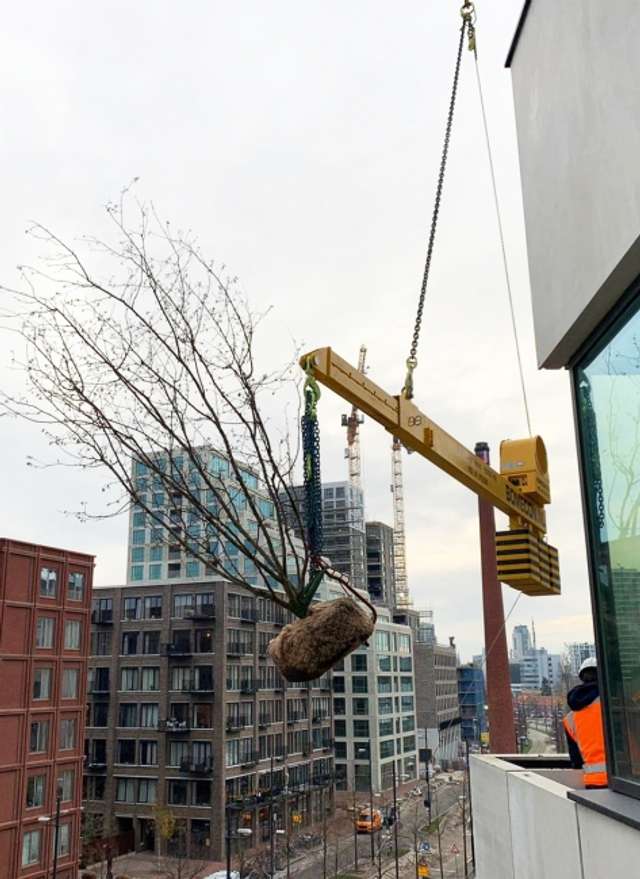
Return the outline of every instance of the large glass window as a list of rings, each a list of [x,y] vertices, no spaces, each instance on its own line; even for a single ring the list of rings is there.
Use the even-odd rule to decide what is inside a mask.
[[[585,496],[592,580],[592,596],[601,670],[608,743],[608,764],[611,786],[640,798],[640,572],[640,364],[640,297],[634,301],[602,337],[596,341],[574,369],[575,393]]]

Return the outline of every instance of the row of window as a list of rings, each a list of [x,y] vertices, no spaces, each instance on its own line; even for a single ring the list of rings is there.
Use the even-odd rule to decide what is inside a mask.
[[[378,721],[378,735],[381,737],[397,735],[402,732],[412,732],[415,728],[415,717],[412,715],[406,715],[401,718],[383,718]],[[370,738],[371,734],[370,727],[370,721],[367,719],[354,719],[352,722],[352,735],[356,738]],[[343,738],[347,737],[347,721],[343,719],[336,719],[334,722],[334,733],[337,738]]]
[[[411,655],[401,656],[378,655],[377,660],[378,672],[411,672],[413,669],[413,660]],[[345,670],[345,662],[350,660],[351,672],[366,672],[368,669],[368,655],[365,653],[354,653],[346,660],[342,660],[334,666],[334,671],[340,672]]]
[[[23,834],[22,855],[22,867],[29,867],[40,863],[42,850],[42,841],[44,830],[39,828],[27,831]],[[71,850],[71,827],[70,823],[61,823],[57,829],[57,834],[58,841],[57,850],[57,857],[61,859],[69,855]],[[56,831],[53,826],[49,832],[53,835]]]
[[[56,619],[51,617],[39,616],[36,621],[35,647],[38,649],[53,649],[55,638],[55,629]],[[64,621],[64,633],[63,646],[65,650],[80,650],[81,644],[82,627],[80,621],[68,619]]]
[[[55,599],[58,595],[58,584],[59,574],[57,570],[53,568],[42,567],[40,571],[39,588],[40,597],[51,599]],[[85,593],[85,574],[78,572],[69,572],[67,580],[67,599],[71,601],[83,602]]]
[[[409,713],[414,713],[414,696],[395,696],[393,697],[378,697],[378,714]],[[353,697],[351,700],[352,715],[363,715],[367,716],[370,714],[369,699],[360,697]],[[334,700],[334,715],[339,716],[346,714],[346,698],[337,696]]]
[[[29,775],[27,779],[26,796],[26,809],[42,808],[45,804],[47,779],[47,773]],[[73,801],[75,780],[75,772],[73,768],[63,770],[58,777],[56,788],[60,793],[62,803]]]
[[[282,625],[292,621],[292,615],[268,598],[260,598],[256,601],[250,596],[230,593],[227,598],[227,617]],[[214,592],[197,592],[195,593],[181,593],[173,595],[173,618],[181,619],[188,618],[194,615],[213,616],[215,611]],[[122,620],[158,619],[162,618],[163,604],[163,595],[140,597],[136,596],[126,597],[123,602]],[[113,622],[113,598],[100,598],[93,601],[92,607],[95,622]]]
[[[405,676],[378,675],[376,679],[377,693],[391,693],[397,691],[412,693],[414,688],[413,681],[413,677],[409,675]],[[346,692],[346,681],[351,680],[351,692],[360,694],[368,693],[368,679],[367,675],[352,675],[348,677],[336,674],[333,678],[333,692],[342,693]]]
[[[30,728],[29,749],[30,753],[48,753],[51,733],[51,723],[50,719],[41,719],[31,721]],[[62,718],[60,721],[58,747],[59,751],[66,750],[72,750],[76,747],[77,737],[77,724],[75,718]]]
[[[377,630],[375,633],[375,648],[377,653],[389,653],[387,652],[411,654],[411,638],[409,634]]]
[[[52,695],[53,669],[48,667],[37,667],[34,671],[32,690],[32,697],[34,701],[47,701],[51,699]],[[61,698],[71,700],[79,698],[80,670],[77,668],[65,667],[62,671],[61,683],[60,690]]]

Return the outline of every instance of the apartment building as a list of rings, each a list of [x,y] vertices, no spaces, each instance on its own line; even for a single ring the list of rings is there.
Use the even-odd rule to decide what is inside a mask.
[[[383,604],[390,608],[395,607],[395,584],[393,538],[393,528],[385,523],[374,521],[366,522],[366,548],[367,586],[370,598],[375,604]]]
[[[396,761],[397,784],[417,778],[416,712],[411,631],[408,627],[392,623],[390,611],[379,607],[375,633],[368,646],[363,646],[335,666],[333,676],[333,699],[336,790],[369,791],[370,785],[375,793],[391,789],[393,782],[392,761]]]
[[[288,816],[299,815],[302,823],[319,819],[322,806],[330,803],[333,768],[330,679],[297,686],[286,682],[266,655],[267,644],[290,618],[265,594],[260,598],[222,581],[179,580],[95,590],[94,597],[87,736],[86,810],[105,837],[116,837],[121,849],[144,848],[155,850],[153,810],[156,804],[168,807],[176,818],[178,838],[190,854],[215,859],[224,858],[225,819],[251,827],[256,840],[269,836],[269,811],[262,800],[269,792],[286,792]]]
[[[417,639],[414,643],[415,680],[417,699],[416,711],[418,728],[423,730],[426,747],[431,751],[433,762],[445,766],[460,757],[462,744],[461,733],[461,718],[458,689],[457,652],[452,638],[447,646],[436,642],[423,643]]]
[[[27,876],[31,879],[45,879],[50,876],[56,859],[58,879],[74,879],[78,876],[84,729],[84,702],[89,644],[89,611],[94,559],[91,555],[5,539],[0,539],[0,654],[2,658],[2,682],[0,693],[0,878],[5,879]],[[58,796],[60,800],[57,852],[55,856],[55,815]]]
[[[362,490],[346,481],[322,483],[323,554],[328,557],[333,568],[348,577],[352,587],[365,590],[367,579],[366,550],[366,533],[364,517],[364,499]],[[299,538],[303,537],[300,525],[304,520],[305,500],[303,486],[296,486],[291,491],[298,513],[288,510],[289,524]]]

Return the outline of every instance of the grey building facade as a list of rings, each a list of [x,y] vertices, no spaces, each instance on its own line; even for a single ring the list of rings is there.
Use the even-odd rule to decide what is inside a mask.
[[[435,643],[423,643],[417,640],[414,643],[414,667],[416,694],[416,710],[418,727],[424,731],[425,747],[430,750],[432,762],[445,766],[460,757],[462,741],[461,736],[461,715],[458,690],[457,653],[455,646]]]
[[[256,842],[269,835],[269,811],[263,800],[273,791],[279,795],[279,827],[299,814],[302,824],[319,818],[322,803],[329,802],[333,769],[330,679],[297,686],[286,682],[266,655],[267,642],[290,620],[266,595],[258,598],[222,582],[179,582],[95,590],[89,678],[89,701],[86,746],[86,812],[97,818],[105,837],[117,837],[122,847],[156,849],[153,814],[156,804],[171,809],[189,854],[218,860],[224,856],[225,808],[230,807],[229,820],[251,828]]]
[[[393,527],[381,522],[374,521],[366,523],[366,547],[367,587],[370,597],[374,603],[384,605],[390,608],[395,607],[395,586],[393,540]]]

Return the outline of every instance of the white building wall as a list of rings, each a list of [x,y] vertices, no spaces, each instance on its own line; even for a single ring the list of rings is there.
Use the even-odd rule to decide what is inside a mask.
[[[640,832],[612,818],[583,807],[567,797],[569,786],[578,786],[580,775],[570,770],[535,770],[520,767],[498,757],[472,755],[470,772],[476,859],[476,879],[610,879],[637,876],[640,859]]]
[[[566,365],[571,356],[640,272],[640,175],[637,168],[640,151],[640,127],[637,123],[640,62],[637,0],[533,0],[511,63],[538,359],[541,365],[557,368]]]

